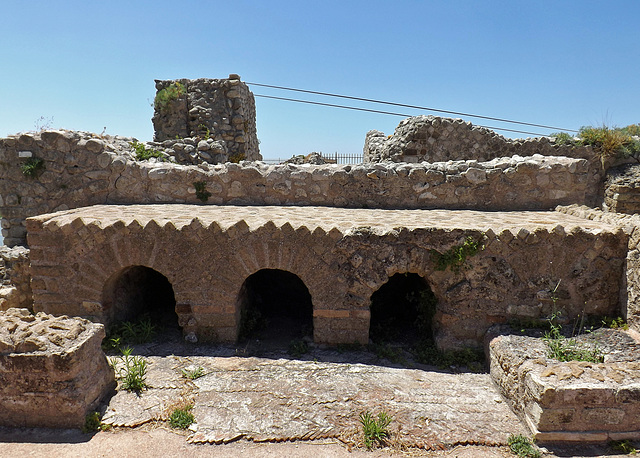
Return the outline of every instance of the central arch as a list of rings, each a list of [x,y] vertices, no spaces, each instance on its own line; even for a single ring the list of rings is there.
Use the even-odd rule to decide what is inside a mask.
[[[433,319],[436,309],[437,300],[426,280],[418,274],[412,273],[396,273],[376,291],[371,295],[369,339],[375,343],[396,343],[404,345],[412,345],[420,342],[433,341]]]
[[[310,293],[303,281],[296,275],[287,271],[276,269],[262,269],[251,275],[245,280],[240,290],[238,298],[238,305],[240,309],[240,317],[239,340],[254,339],[286,343],[292,340],[301,339],[313,335],[313,307]]]
[[[165,327],[178,327],[178,317],[176,311],[176,302],[173,287],[167,278],[156,270],[140,265],[126,267],[113,275],[107,280],[103,289],[103,311],[108,323],[127,321],[135,321],[144,316],[148,316],[152,321]]]

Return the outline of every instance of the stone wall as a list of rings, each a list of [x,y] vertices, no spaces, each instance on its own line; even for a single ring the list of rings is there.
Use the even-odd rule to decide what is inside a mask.
[[[374,130],[366,134],[364,150],[364,162],[377,162],[388,160],[395,162],[432,162],[465,159],[473,159],[481,162],[496,158],[516,155],[529,156],[536,154],[547,156],[563,156],[588,159],[598,166],[599,158],[591,147],[556,146],[552,139],[547,137],[510,140],[489,129],[477,126],[459,119],[442,118],[433,116],[416,116],[401,121],[393,134],[387,137],[384,133]]]
[[[620,293],[621,295],[622,310],[625,314],[625,318],[633,328],[640,331],[640,215],[629,215],[604,212],[600,210],[578,205],[574,205],[566,207],[559,207],[558,210],[564,213],[580,217],[589,220],[606,222],[610,224],[614,224],[618,226],[628,234],[628,242],[625,266],[625,283]]]
[[[29,250],[23,247],[19,246],[12,248],[4,246],[0,246],[0,311],[13,307],[32,309],[32,297],[30,283]]]
[[[599,199],[600,175],[585,159],[540,156],[500,158],[485,162],[472,160],[415,164],[309,165],[268,165],[258,162],[187,165],[151,160],[137,162],[129,143],[131,139],[67,131],[50,131],[14,136],[0,140],[0,211],[5,245],[25,244],[25,219],[31,216],[96,204],[113,203],[167,203],[326,206],[364,208],[437,208],[489,210],[523,210],[548,209],[573,203],[592,204]],[[42,161],[41,166],[30,178],[20,169],[33,160]],[[196,183],[203,188],[197,192]]]
[[[612,212],[631,214],[640,213],[640,165],[636,164],[626,164],[615,167],[608,170],[604,188],[604,208]]]
[[[227,153],[232,162],[243,160],[261,160],[256,127],[256,116],[254,96],[238,75],[233,74],[227,79],[202,79],[156,80],[157,100],[171,87],[178,88],[178,97],[163,104],[155,103],[153,122],[155,131],[154,140],[162,142],[164,147],[172,147],[182,151],[186,148],[180,139],[198,137],[216,142],[216,148]],[[198,144],[198,149],[206,147]]]
[[[0,313],[0,399],[0,425],[14,427],[82,428],[88,412],[95,408],[104,396],[115,387],[114,374],[101,348],[101,342],[105,335],[104,326],[81,319],[64,316],[55,317],[40,313],[34,316],[26,309],[11,309]]]
[[[486,330],[494,323],[546,317],[559,307],[568,320],[582,314],[618,316],[628,235],[609,224],[584,220],[557,212],[492,212],[429,210],[344,209],[321,207],[254,207],[172,205],[98,206],[33,217],[28,220],[34,310],[90,317],[107,323],[113,318],[105,300],[115,279],[135,265],[153,269],[169,280],[175,296],[175,311],[186,337],[207,341],[235,341],[240,323],[239,295],[246,278],[262,269],[278,269],[296,274],[308,288],[313,304],[314,339],[320,343],[368,343],[370,297],[396,273],[415,273],[426,279],[438,301],[434,324],[435,340],[440,347],[480,346]],[[480,242],[485,248],[457,268],[438,269],[436,252],[443,254],[465,242],[468,237]],[[560,299],[554,304],[549,293],[560,280],[561,285],[557,293]]]

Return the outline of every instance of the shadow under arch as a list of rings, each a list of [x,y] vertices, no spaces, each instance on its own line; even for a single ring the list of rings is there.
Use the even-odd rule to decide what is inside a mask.
[[[397,273],[392,276],[377,290],[371,294],[369,339],[374,343],[392,343],[409,346],[426,342],[433,342],[433,318],[436,312],[437,300],[427,280],[423,277],[415,273]]]
[[[257,339],[264,343],[288,345],[292,340],[307,338],[313,335],[313,308],[311,296],[307,287],[298,276],[288,271],[277,269],[261,269],[246,278],[240,289],[237,300],[237,305],[240,311],[239,341],[245,341],[251,339]]]
[[[140,317],[147,316],[154,322],[164,327],[178,327],[178,316],[176,312],[176,302],[173,287],[166,277],[154,269],[140,265],[126,267],[115,273],[106,281],[103,290],[103,312],[108,324],[124,321],[134,321]]]

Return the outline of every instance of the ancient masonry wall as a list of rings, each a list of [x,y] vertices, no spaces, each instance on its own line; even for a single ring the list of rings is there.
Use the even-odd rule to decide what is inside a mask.
[[[556,212],[486,213],[467,211],[421,210],[407,211],[327,208],[323,207],[246,207],[174,205],[142,205],[134,206],[99,206],[30,218],[28,222],[34,310],[91,317],[107,323],[113,319],[105,301],[107,286],[130,266],[146,266],[165,276],[173,286],[179,323],[187,337],[208,341],[234,341],[238,334],[240,312],[238,298],[245,279],[261,269],[279,269],[293,273],[303,281],[313,299],[314,339],[320,343],[368,343],[370,297],[396,273],[416,273],[427,280],[439,302],[434,322],[436,343],[442,348],[480,346],[485,332],[491,325],[514,319],[535,319],[550,315],[554,306],[561,308],[567,320],[583,314],[618,316],[627,237],[614,226],[582,220]],[[464,242],[468,236],[485,246],[459,269],[437,270],[433,252],[443,253]],[[554,304],[549,292],[562,279],[558,302]]]
[[[550,138],[546,137],[511,140],[504,137],[489,129],[477,126],[459,119],[442,118],[433,116],[416,116],[401,121],[393,134],[388,136],[381,132],[374,130],[367,133],[363,150],[365,162],[378,162],[388,160],[395,162],[431,162],[464,159],[474,159],[480,161],[485,161],[500,157],[517,155],[528,156],[539,154],[546,156],[562,156],[584,158],[596,163],[600,160],[592,147],[559,146]]]
[[[595,221],[600,221],[619,226],[628,234],[628,244],[625,264],[626,282],[621,292],[621,301],[623,313],[626,310],[626,319],[635,329],[640,329],[640,215],[628,215],[605,212],[600,210],[578,205],[573,205],[566,207],[559,207],[558,210],[564,213]]]
[[[2,233],[7,246],[24,244],[26,234],[25,219],[31,216],[96,204],[113,203],[165,203],[326,206],[362,208],[434,208],[490,210],[535,210],[576,203],[591,205],[599,198],[600,169],[591,167],[586,159],[540,156],[500,158],[485,162],[473,160],[414,164],[310,165],[268,165],[258,162],[188,165],[152,160],[136,162],[128,139],[68,131],[49,131],[35,134],[24,134],[0,140],[0,213],[2,217]],[[22,169],[33,163],[37,164],[27,176]]]
[[[261,160],[257,135],[255,103],[253,95],[245,83],[241,82],[239,76],[233,74],[227,79],[203,79],[156,80],[157,99],[162,92],[174,87],[180,87],[177,98],[168,100],[162,104],[155,103],[153,122],[155,132],[154,139],[165,147],[184,151],[186,147],[180,140],[187,137],[201,137],[216,143],[216,151],[227,153],[229,161],[236,162],[243,160]]]
[[[105,335],[104,327],[79,318],[64,316],[55,317],[40,313],[33,315],[26,309],[11,309],[0,313],[0,410],[0,425],[11,427],[81,428],[88,412],[96,408],[102,397],[115,388],[114,373],[101,349],[101,342]]]
[[[608,170],[604,190],[604,207],[609,211],[619,213],[633,214],[640,213],[640,165],[633,163],[614,167]]]
[[[21,246],[11,248],[4,246],[0,246],[0,311],[13,307],[32,309],[32,296],[30,283],[29,250]]]

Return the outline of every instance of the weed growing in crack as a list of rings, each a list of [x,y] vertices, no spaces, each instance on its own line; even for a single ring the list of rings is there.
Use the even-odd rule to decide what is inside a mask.
[[[360,414],[360,422],[363,428],[364,440],[364,444],[369,450],[377,446],[385,446],[390,436],[390,433],[388,428],[393,419],[393,418],[384,411],[375,416],[371,412],[367,411]]]
[[[140,356],[132,356],[132,347],[121,348],[122,356],[117,359],[113,364],[114,369],[116,373],[117,378],[121,381],[121,385],[124,390],[139,393],[146,388],[149,388],[146,382],[147,362]]]
[[[84,424],[81,431],[85,434],[93,433],[101,430],[102,428],[101,417],[100,413],[96,411],[92,411],[86,415]]]
[[[170,426],[177,429],[187,430],[191,424],[195,422],[195,418],[191,411],[194,405],[188,405],[183,407],[174,409],[170,415],[169,420]]]
[[[537,450],[532,441],[527,437],[523,435],[511,435],[508,439],[508,444],[511,452],[519,457],[524,458],[540,458],[541,454],[539,450]]]
[[[639,452],[633,444],[632,444],[630,440],[618,440],[609,442],[609,445],[614,451],[629,455],[635,455]]]
[[[197,367],[191,367],[182,369],[181,373],[183,377],[188,379],[193,380],[197,379],[205,375],[205,371],[203,367],[199,366]]]
[[[45,168],[45,164],[43,159],[35,157],[29,157],[20,167],[22,172],[25,177],[35,179],[43,172]]]
[[[549,320],[550,331],[545,332],[543,339],[548,347],[547,356],[562,362],[575,361],[582,361],[600,363],[604,361],[604,356],[599,347],[595,345],[591,348],[580,345],[575,339],[575,336],[568,338],[562,334],[562,328],[557,322],[558,314],[555,312]]]

